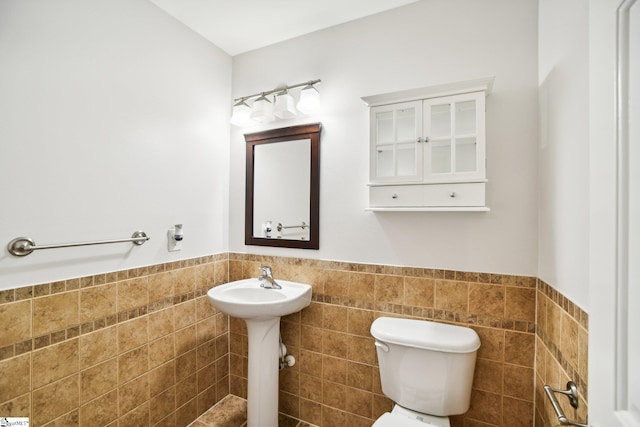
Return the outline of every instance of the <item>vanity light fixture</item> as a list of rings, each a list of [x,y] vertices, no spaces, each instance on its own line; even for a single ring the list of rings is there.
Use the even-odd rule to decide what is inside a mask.
[[[234,104],[232,116],[230,120],[231,124],[238,126],[244,126],[252,122],[267,123],[277,119],[287,119],[295,117],[298,113],[309,114],[317,111],[320,106],[320,95],[315,85],[321,82],[320,78],[303,83],[281,87],[272,90],[234,99]],[[297,105],[289,90],[302,87]],[[253,105],[249,106],[248,101],[255,98]]]

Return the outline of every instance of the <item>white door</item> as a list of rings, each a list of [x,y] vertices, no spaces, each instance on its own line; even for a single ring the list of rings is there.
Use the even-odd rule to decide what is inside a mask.
[[[589,392],[589,424],[595,427],[640,427],[640,84],[640,0],[590,0],[590,184],[590,243]]]

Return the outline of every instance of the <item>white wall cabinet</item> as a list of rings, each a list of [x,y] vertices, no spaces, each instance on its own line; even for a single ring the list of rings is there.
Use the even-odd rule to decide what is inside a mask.
[[[491,88],[493,81],[493,77],[476,80],[361,98],[370,106],[370,157],[369,210],[489,210],[485,205],[486,162],[485,119],[485,99]]]

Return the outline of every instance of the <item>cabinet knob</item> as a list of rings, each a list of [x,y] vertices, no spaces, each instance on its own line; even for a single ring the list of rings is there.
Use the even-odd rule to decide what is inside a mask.
[[[424,140],[425,143],[428,143],[430,141],[429,137],[425,137]]]
[[[451,192],[450,195],[451,198],[455,198],[456,197],[456,193],[455,192]]]
[[[422,141],[422,138],[420,137],[418,137],[416,142],[419,143],[423,142]]]
[[[397,199],[398,197],[399,196],[395,193],[391,195],[392,199]]]

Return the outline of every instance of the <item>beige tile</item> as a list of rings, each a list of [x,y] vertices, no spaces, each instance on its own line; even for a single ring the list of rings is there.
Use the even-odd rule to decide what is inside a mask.
[[[197,399],[194,398],[183,405],[177,408],[176,413],[176,420],[182,424],[187,425],[192,422],[197,418]]]
[[[131,380],[139,376],[148,371],[148,347],[146,345],[123,354],[118,357],[118,374],[119,384],[122,384]]]
[[[114,390],[80,407],[80,425],[84,427],[102,427],[107,425],[111,422],[117,420],[118,416],[118,393]]]
[[[476,362],[473,384],[474,389],[495,393],[502,394],[503,386],[503,363],[480,358]]]
[[[324,356],[323,359],[323,369],[322,376],[323,380],[328,381],[333,383],[346,384],[347,376],[347,360],[339,358]]]
[[[175,328],[174,315],[174,311],[173,306],[165,309],[158,311],[149,314],[149,339],[153,340],[174,332]]]
[[[171,387],[163,392],[151,398],[150,403],[150,419],[151,425],[154,425],[170,415],[175,411],[175,387]]]
[[[477,356],[487,359],[499,361],[504,361],[505,341],[505,331],[501,329],[482,327],[472,327],[479,335],[481,343]]]
[[[505,318],[515,320],[521,320],[531,322],[535,322],[536,305],[536,290],[534,289],[517,287],[512,287],[506,286],[506,295]]]
[[[89,401],[117,388],[117,359],[114,358],[81,372],[80,378],[81,394],[81,403],[86,403]]]
[[[341,271],[331,271],[327,276],[325,283],[325,294],[332,297],[347,297],[349,292],[350,273]]]
[[[373,338],[368,338],[355,336],[351,336],[348,342],[348,357],[351,361],[363,363],[371,365],[376,365],[377,362],[374,342]]]
[[[516,365],[504,364],[504,395],[533,402],[533,383],[534,373],[532,368],[518,366]]]
[[[312,401],[304,399],[300,399],[300,417],[310,423],[318,426],[322,424],[322,404],[316,401]]]
[[[579,327],[578,323],[565,313],[563,313],[561,317],[562,321],[562,332],[561,336],[560,349],[563,355],[566,359],[574,368],[578,368],[579,346],[579,334],[578,336]]]
[[[191,326],[196,323],[196,304],[195,300],[191,300],[186,302],[179,304],[174,307],[175,324],[176,330]]]
[[[505,331],[505,362],[515,364],[531,367],[534,367],[535,351],[535,335],[533,334],[523,333],[511,331]]]
[[[177,270],[173,277],[175,284],[175,294],[179,295],[194,291],[196,288],[196,267],[189,267],[181,270]]]
[[[104,318],[111,315],[116,314],[117,288],[115,283],[104,285],[84,288],[79,291],[80,299],[80,322],[86,322]]]
[[[431,308],[434,307],[434,301],[435,283],[433,279],[429,278],[409,277],[404,277],[404,304],[410,306],[427,307]]]
[[[318,353],[304,350],[301,350],[299,364],[301,373],[321,378],[322,374],[322,355]]]
[[[370,331],[371,325],[374,319],[374,312],[369,310],[349,309],[348,312],[348,333],[363,336],[370,336]]]
[[[356,388],[367,391],[372,391],[373,381],[373,371],[378,369],[368,365],[348,361],[347,366],[347,385]]]
[[[174,386],[176,382],[175,377],[175,361],[172,360],[156,368],[149,371],[148,378],[149,378],[150,394],[152,397],[169,388]]]
[[[79,291],[72,291],[33,299],[33,336],[40,336],[52,332],[66,329],[79,323]]]
[[[35,389],[58,380],[79,371],[79,344],[78,339],[73,339],[32,352],[32,387]]]
[[[79,410],[75,409],[50,422],[46,424],[46,427],[80,427],[79,423],[80,419]]]
[[[31,308],[31,300],[27,300],[0,305],[0,348],[15,343],[24,341],[31,338],[32,315]]]
[[[322,335],[322,345],[323,353],[327,355],[343,358],[346,358],[348,354],[350,335],[343,333],[331,331],[324,329]]]
[[[374,302],[375,283],[376,275],[365,273],[351,273],[351,280],[349,284],[349,298],[353,300]]]
[[[495,285],[475,283],[469,283],[469,312],[475,314],[485,315],[500,319],[504,317],[505,309],[505,288],[501,285]]]
[[[79,351],[80,369],[85,369],[111,358],[117,356],[117,327],[114,325],[79,337]]]
[[[174,295],[174,272],[162,272],[149,277],[149,285],[148,289],[149,295],[149,302],[159,301],[168,298],[172,298]]]
[[[503,399],[503,425],[507,426],[524,425],[529,426],[533,425],[533,403],[517,399],[510,398],[505,396]]]
[[[149,281],[147,276],[123,281],[117,283],[117,308],[118,312],[131,310],[142,306],[146,306],[149,302],[148,283]]]
[[[119,425],[124,426],[148,426],[150,422],[149,417],[149,402],[146,402],[141,405],[130,412],[120,417],[119,421]]]
[[[176,380],[180,381],[186,378],[196,372],[196,350],[192,350],[176,358]]]
[[[333,383],[325,380],[323,390],[323,404],[330,407],[337,408],[341,410],[346,410],[346,400],[347,388],[344,384]]]
[[[375,279],[375,294],[374,298],[376,303],[383,303],[402,304],[404,296],[403,277],[401,276],[377,275]]]
[[[323,315],[323,327],[330,330],[342,332],[346,332],[348,327],[347,320],[347,308],[345,307],[331,305],[327,304],[324,308]]]
[[[30,379],[31,375],[30,354],[25,354],[20,356],[0,361],[0,378],[2,378],[2,382],[5,386],[0,387],[0,402],[6,402],[24,394],[30,392]]]
[[[36,425],[42,425],[78,407],[79,401],[79,375],[73,375],[33,391],[32,396],[33,401],[32,412],[32,422]]]
[[[300,382],[300,396],[304,399],[311,400],[317,402],[322,402],[322,392],[323,382],[321,378],[315,376],[311,376],[306,374],[299,374]]]
[[[178,330],[174,334],[174,341],[176,356],[183,354],[189,351],[194,350],[197,346],[196,325],[191,325],[191,326]]]
[[[346,413],[342,410],[338,409],[328,406],[324,405],[322,408],[322,426],[341,427],[347,427],[346,420]]]
[[[205,295],[196,299],[196,312],[197,320],[201,320],[205,319],[210,318],[216,314],[216,312],[208,297]]]
[[[483,391],[473,390],[471,397],[471,402],[469,411],[466,413],[467,417],[493,425],[497,426],[502,425],[502,396],[498,394]]]
[[[200,321],[196,325],[196,336],[198,344],[202,344],[215,338],[216,336],[216,317],[212,316]]]
[[[317,303],[312,301],[311,304],[307,307],[301,311],[301,324],[321,328],[323,325],[323,316],[324,304]]]
[[[124,414],[131,411],[148,400],[150,396],[149,388],[148,375],[143,375],[117,388],[118,392],[119,414]]]
[[[149,341],[148,334],[148,316],[142,316],[122,323],[117,324],[119,352],[122,353],[126,352],[142,345]]]
[[[347,388],[346,397],[346,409],[349,413],[358,415],[364,417],[371,418],[373,411],[373,393],[354,388]]]
[[[149,343],[149,368],[153,369],[171,360],[175,357],[174,344],[174,339],[173,335],[168,335]]]
[[[468,309],[468,284],[465,282],[459,282],[444,280],[436,280],[435,287],[435,308],[458,313],[467,313]]]
[[[30,417],[30,406],[31,408],[30,394],[28,393],[5,402],[0,403],[0,411],[4,416],[11,417]]]

